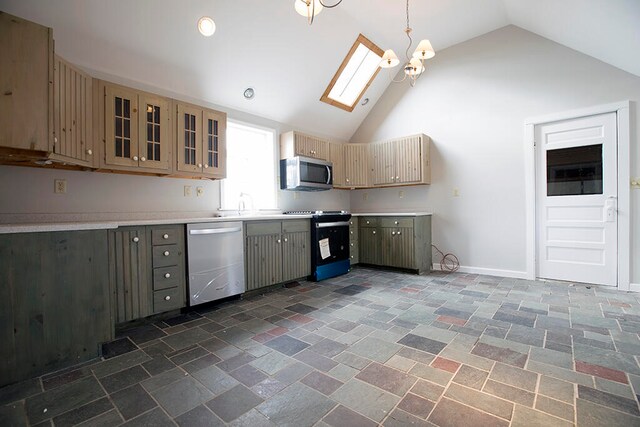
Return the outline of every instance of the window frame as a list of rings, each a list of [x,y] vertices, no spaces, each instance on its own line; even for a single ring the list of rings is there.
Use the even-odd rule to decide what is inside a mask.
[[[360,33],[335,74],[320,99],[319,100],[328,104],[349,112],[352,112],[374,80],[380,71],[380,67],[378,67],[362,90],[357,98],[351,106],[342,103],[333,99],[329,98],[329,94],[359,46],[361,44],[382,58],[385,52],[377,45]]]
[[[278,166],[279,152],[279,148],[277,143],[278,137],[278,133],[277,129],[248,122],[234,119],[227,119],[227,145],[229,144],[228,135],[229,125],[234,126],[234,125],[251,128],[271,133],[272,137],[273,157],[272,161],[274,166],[273,183],[272,183],[274,191],[273,207],[259,207],[253,206],[253,210],[258,211],[274,211],[279,209],[279,196],[278,192],[279,188],[279,170]],[[219,201],[219,211],[238,211],[237,207],[233,206],[225,206],[225,182],[227,178],[220,180]],[[227,172],[229,165],[227,162]]]

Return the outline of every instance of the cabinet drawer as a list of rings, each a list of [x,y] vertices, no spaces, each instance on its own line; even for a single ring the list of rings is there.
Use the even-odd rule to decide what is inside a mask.
[[[413,218],[401,217],[385,217],[379,219],[379,223],[381,227],[396,227],[413,228]]]
[[[171,288],[154,292],[153,297],[153,307],[154,313],[159,313],[176,309],[183,307],[184,303],[184,295],[181,294],[181,288],[175,287],[176,288]]]
[[[281,234],[281,221],[274,221],[272,222],[248,222],[246,226],[246,235],[249,236]]]
[[[180,258],[182,255],[177,244],[169,245],[154,246],[152,249],[152,258],[153,262],[152,263],[154,268],[170,266],[178,265]]]
[[[179,277],[181,270],[178,266],[173,266],[169,267],[153,268],[153,288],[155,291],[179,286],[181,282],[181,278]]]
[[[282,223],[282,229],[283,233],[296,232],[310,231],[310,220],[284,220]]]
[[[359,226],[362,227],[376,227],[378,223],[378,218],[376,217],[363,217],[359,218]]]
[[[175,244],[180,241],[180,236],[179,234],[184,232],[183,227],[169,227],[165,228],[154,228],[151,230],[152,240],[152,245],[162,245]]]

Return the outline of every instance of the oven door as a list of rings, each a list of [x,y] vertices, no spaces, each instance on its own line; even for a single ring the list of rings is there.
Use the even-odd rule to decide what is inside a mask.
[[[312,267],[325,265],[340,261],[349,260],[349,221],[336,221],[334,222],[318,222],[313,224],[312,237]]]

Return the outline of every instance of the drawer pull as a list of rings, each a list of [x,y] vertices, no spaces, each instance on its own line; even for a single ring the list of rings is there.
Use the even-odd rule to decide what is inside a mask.
[[[366,224],[369,225],[370,223],[370,221],[366,221]]]
[[[91,149],[87,149],[86,152],[87,155],[92,155],[92,151]]]
[[[165,296],[164,299],[165,301],[169,301],[171,298],[171,296],[169,295]]]
[[[169,237],[169,235],[168,234],[164,234],[163,237],[163,239],[168,239]]]
[[[139,159],[138,156],[133,156],[133,160],[136,161],[140,160]]]
[[[209,166],[208,164],[204,164],[204,168],[206,169],[210,167]]]
[[[285,243],[289,241],[287,240],[289,239],[285,238],[283,239]]]
[[[276,241],[278,244],[282,242],[281,241],[280,239],[276,239],[278,240]]]
[[[394,221],[394,224],[397,225],[400,223],[398,221]]]
[[[140,160],[141,162],[145,162],[146,160],[146,158],[145,157],[141,157]]]
[[[395,235],[397,233],[394,231],[392,231],[392,235]]]
[[[132,239],[132,240],[134,243],[138,243],[139,241],[139,236],[138,238],[137,236]]]
[[[401,235],[401,231],[398,231],[397,234],[400,235]]]
[[[169,273],[165,273],[164,277],[168,279],[169,278],[171,277],[171,274]]]
[[[169,256],[170,254],[170,252],[168,251],[164,251],[163,254],[165,256]]]
[[[374,230],[373,229],[372,234],[376,234],[376,231]]]

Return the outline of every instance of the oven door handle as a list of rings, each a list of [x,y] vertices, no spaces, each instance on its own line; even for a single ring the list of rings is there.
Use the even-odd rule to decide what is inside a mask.
[[[349,221],[342,221],[340,222],[330,222],[320,223],[316,223],[316,228],[326,228],[330,227],[349,226]]]
[[[331,167],[327,165],[326,167],[327,169],[328,176],[326,184],[330,184],[331,182]]]

